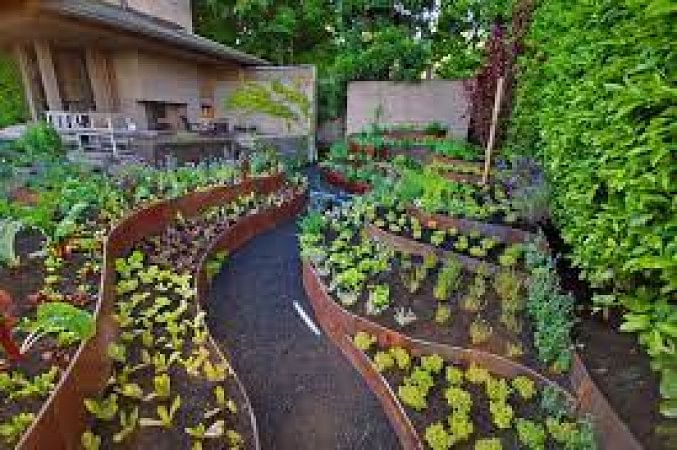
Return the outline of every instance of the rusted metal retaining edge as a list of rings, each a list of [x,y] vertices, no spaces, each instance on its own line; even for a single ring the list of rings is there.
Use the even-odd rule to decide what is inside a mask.
[[[457,165],[461,166],[463,165],[476,167],[482,169],[484,168],[484,161],[470,161],[462,159],[458,159],[445,156],[437,153],[432,152],[428,155],[430,156],[428,161],[433,163],[446,164]]]
[[[481,176],[473,174],[460,173],[451,171],[442,171],[441,176],[446,179],[452,181],[463,184],[471,184],[477,186],[483,185],[483,180]]]
[[[111,230],[104,243],[102,272],[98,300],[95,308],[96,332],[95,336],[79,346],[64,374],[38,413],[36,419],[24,434],[16,447],[17,450],[68,450],[81,448],[80,438],[87,425],[87,414],[83,403],[84,399],[98,395],[104,388],[112,370],[112,363],[105,352],[108,346],[118,336],[118,326],[114,319],[115,285],[115,259],[122,256],[146,236],[159,233],[180,213],[185,217],[195,216],[208,207],[225,203],[251,192],[269,193],[277,190],[284,184],[284,176],[279,174],[263,178],[251,178],[232,186],[220,186],[188,194],[180,198],[157,202],[149,206],[133,211]]]
[[[206,264],[218,251],[227,250],[230,254],[243,246],[251,239],[263,233],[298,214],[304,207],[308,197],[307,190],[298,193],[279,207],[265,210],[257,214],[250,215],[238,221],[219,236],[213,240],[209,247],[202,255],[196,271],[197,275],[196,286],[199,310],[204,310],[208,300],[209,285],[210,281],[207,277],[205,269]],[[207,327],[208,339],[223,361],[226,361],[229,366],[240,391],[246,399],[246,408],[254,432],[254,449],[261,449],[256,418],[245,388],[240,379],[230,365],[229,361],[212,335],[211,331]]]
[[[363,194],[371,190],[371,185],[365,182],[352,182],[346,179],[342,174],[322,167],[322,173],[326,182],[347,192],[353,194]]]
[[[480,265],[484,265],[490,274],[498,273],[501,269],[498,265],[482,260],[457,253],[440,249],[431,245],[418,242],[389,232],[381,229],[372,224],[368,224],[364,228],[368,235],[375,241],[381,242],[402,252],[414,255],[423,256],[434,254],[443,261],[450,258],[458,260],[468,271],[476,271]]]
[[[440,228],[444,229],[455,228],[464,233],[468,233],[473,231],[477,231],[483,235],[494,237],[507,244],[526,243],[532,241],[537,238],[537,234],[527,231],[518,229],[503,225],[490,224],[478,221],[438,214],[429,214],[418,208],[414,207],[407,208],[409,214],[416,218],[423,224],[434,224],[436,228]]]
[[[578,407],[580,412],[593,416],[597,430],[601,436],[606,449],[613,450],[640,450],[644,448],[630,430],[627,425],[618,415],[595,383],[578,353],[574,351],[572,366],[569,376],[571,385],[578,400]]]

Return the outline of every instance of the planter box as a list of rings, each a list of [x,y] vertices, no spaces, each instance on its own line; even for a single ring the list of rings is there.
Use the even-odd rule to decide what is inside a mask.
[[[115,259],[123,255],[147,235],[159,233],[180,213],[185,217],[195,216],[207,208],[233,200],[243,194],[251,192],[270,193],[280,188],[285,180],[282,174],[270,177],[249,179],[235,186],[220,186],[207,190],[194,192],[180,198],[162,201],[132,212],[111,230],[104,244],[102,275],[98,300],[94,314],[97,327],[95,337],[80,345],[65,373],[37,415],[36,419],[23,436],[16,448],[22,450],[67,450],[80,448],[80,438],[87,426],[87,414],[83,403],[84,399],[98,395],[105,387],[113,365],[107,355],[107,346],[116,339],[119,329],[113,317],[115,297]],[[256,443],[256,424],[253,420],[251,434]],[[211,349],[218,353],[218,348],[211,344]],[[251,412],[251,405],[244,406]]]
[[[415,217],[423,224],[434,223],[436,227],[444,229],[455,228],[464,233],[469,233],[473,231],[477,231],[484,235],[494,237],[503,242],[508,244],[525,243],[532,241],[538,236],[534,233],[503,225],[488,224],[484,222],[438,214],[431,214],[426,212],[419,208],[413,207],[408,207],[408,213]]]
[[[477,350],[458,347],[412,338],[402,333],[384,327],[352,313],[335,302],[330,296],[327,289],[309,262],[303,262],[303,283],[320,325],[334,343],[344,354],[363,377],[381,403],[404,448],[417,450],[424,448],[421,440],[394,393],[363,353],[352,344],[350,337],[361,331],[374,335],[382,346],[401,346],[416,356],[437,353],[447,361],[466,364],[476,363],[503,377],[528,376],[541,387],[558,384],[530,368],[500,356]],[[600,433],[601,448],[609,450],[642,450],[641,446],[625,425],[618,417],[594,384],[578,355],[574,352],[574,363],[569,376],[573,391],[569,398],[576,404],[576,412],[581,415],[593,414],[597,429]]]
[[[327,169],[322,169],[323,176],[328,183],[345,191],[352,194],[363,194],[371,190],[371,185],[365,182],[352,182],[348,180],[340,173]]]

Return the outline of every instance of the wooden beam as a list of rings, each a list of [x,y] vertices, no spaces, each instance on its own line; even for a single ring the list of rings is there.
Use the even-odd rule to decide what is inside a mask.
[[[485,153],[485,162],[482,183],[485,184],[489,181],[489,176],[491,165],[491,158],[493,149],[495,142],[496,129],[498,122],[504,87],[504,77],[500,77],[497,82],[497,86],[496,90],[495,99],[489,138]]]

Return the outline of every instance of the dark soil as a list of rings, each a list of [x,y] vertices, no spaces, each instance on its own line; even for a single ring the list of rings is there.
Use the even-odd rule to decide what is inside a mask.
[[[391,233],[419,242],[433,246],[443,250],[463,254],[470,257],[481,259],[493,264],[499,265],[499,258],[507,247],[507,245],[496,238],[492,238],[496,243],[494,247],[487,251],[485,256],[474,256],[470,254],[469,249],[475,247],[481,247],[480,242],[488,236],[471,237],[470,234],[459,232],[456,236],[451,236],[446,232],[444,240],[440,245],[436,246],[430,242],[435,230],[421,224],[421,233],[420,238],[416,239],[413,234],[411,223],[407,221],[406,225],[396,232],[389,228],[386,218],[387,213],[385,208],[380,207],[377,211],[377,217],[386,222],[386,226],[382,228]],[[456,245],[460,236],[466,236],[468,243],[467,249],[460,250]],[[523,261],[519,260],[517,268],[521,267]],[[397,215],[398,218],[403,215]]]
[[[464,271],[457,291],[452,293],[447,301],[441,302],[436,299],[433,293],[440,267],[430,271],[418,290],[412,294],[402,277],[405,272],[399,265],[399,261],[393,261],[390,270],[369,279],[365,285],[385,284],[389,286],[390,300],[390,307],[379,315],[368,315],[367,310],[368,289],[363,290],[357,303],[352,306],[344,307],[355,313],[387,328],[399,331],[411,337],[444,344],[477,349],[503,356],[530,367],[567,387],[568,383],[566,377],[553,373],[539,361],[533,342],[533,330],[525,312],[517,316],[521,328],[517,331],[511,330],[501,322],[501,300],[497,295],[492,282],[493,278],[487,278],[483,307],[476,312],[463,309],[463,300],[468,291],[468,287],[473,281],[475,273]],[[491,333],[485,342],[473,344],[469,332],[471,325],[474,321],[483,322],[490,326]],[[400,308],[413,311],[417,319],[403,327],[395,319],[395,312]],[[435,321],[436,310],[440,304],[448,306],[451,312],[449,320],[441,325]],[[517,356],[508,354],[508,344],[515,344],[522,349],[523,355]],[[329,229],[325,242],[331,242],[335,233]],[[422,264],[422,257],[412,257],[412,263],[416,265]],[[325,285],[329,285],[330,281],[327,276],[324,280]],[[340,301],[334,296],[335,301]]]
[[[43,257],[34,254],[42,249],[45,239],[40,231],[30,228],[24,228],[15,237],[15,252],[19,259],[19,266],[10,268],[0,266],[0,288],[10,294],[13,302],[11,312],[17,319],[34,317],[37,305],[35,294],[43,288],[46,271]],[[83,306],[91,312],[94,308],[98,284],[98,274],[93,272],[81,277],[78,272],[85,262],[93,259],[84,253],[74,252],[64,257],[63,264],[58,270],[59,282],[54,286],[56,291],[65,295],[64,301],[79,300],[77,306]],[[49,371],[52,366],[57,366],[59,371],[53,383],[57,384],[78,346],[59,347],[54,336],[48,335],[38,341],[27,353],[23,359],[6,368],[10,372],[18,371],[29,379]],[[0,400],[5,404],[0,411],[0,423],[20,413],[29,412],[37,414],[46,397],[33,396],[26,398],[10,400],[0,396]],[[91,288],[89,294],[75,296],[75,291],[78,284],[86,284]],[[14,337],[17,344],[21,343],[26,336],[26,332],[15,332]],[[5,448],[4,444],[0,443],[0,448]],[[4,361],[4,353],[0,359]]]
[[[42,257],[28,257],[41,248],[44,238],[38,230],[24,229],[17,234],[15,241],[15,252],[19,259],[20,265],[14,268],[0,267],[0,288],[6,291],[12,296],[13,304],[13,314],[17,317],[21,317],[36,306],[29,303],[28,296],[42,289],[45,270]]]
[[[380,450],[400,448],[398,441],[379,403],[359,374],[324,335],[316,336],[299,317],[293,305],[296,300],[307,313],[313,315],[302,286],[295,225],[290,222],[257,238],[233,255],[230,262],[214,281],[208,307],[208,325],[224,349],[232,354],[232,361],[248,392],[257,418],[262,448],[288,450],[349,449]]]
[[[593,291],[587,283],[579,278],[580,270],[572,266],[571,261],[565,256],[571,250],[563,241],[555,227],[550,224],[543,228],[554,255],[560,255],[557,259],[557,268],[564,290],[571,292],[575,297],[579,313],[579,321],[574,331],[580,354],[597,387],[603,392],[611,405],[639,441],[648,449],[660,449],[677,448],[677,421],[663,419],[658,409],[660,399],[658,374],[650,369],[650,359],[644,350],[640,347],[634,334],[617,332],[617,328],[620,323],[620,313],[614,310],[610,315],[609,320],[605,320],[599,315],[593,316],[589,313]]]

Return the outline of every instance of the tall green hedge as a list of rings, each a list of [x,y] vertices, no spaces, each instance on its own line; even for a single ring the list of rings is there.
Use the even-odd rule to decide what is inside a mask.
[[[675,45],[677,38],[674,25],[677,9],[671,0],[541,0],[534,13],[524,55],[519,61],[518,83],[508,141],[508,151],[536,156],[541,159],[553,188],[554,213],[565,240],[573,249],[572,259],[588,280],[609,294],[596,299],[605,302],[620,301],[628,312],[622,330],[636,331],[653,356],[676,356],[677,330],[677,162],[674,140],[677,130],[677,103]]]
[[[7,54],[0,52],[0,128],[24,121],[27,116],[27,110],[19,71],[13,59]]]

